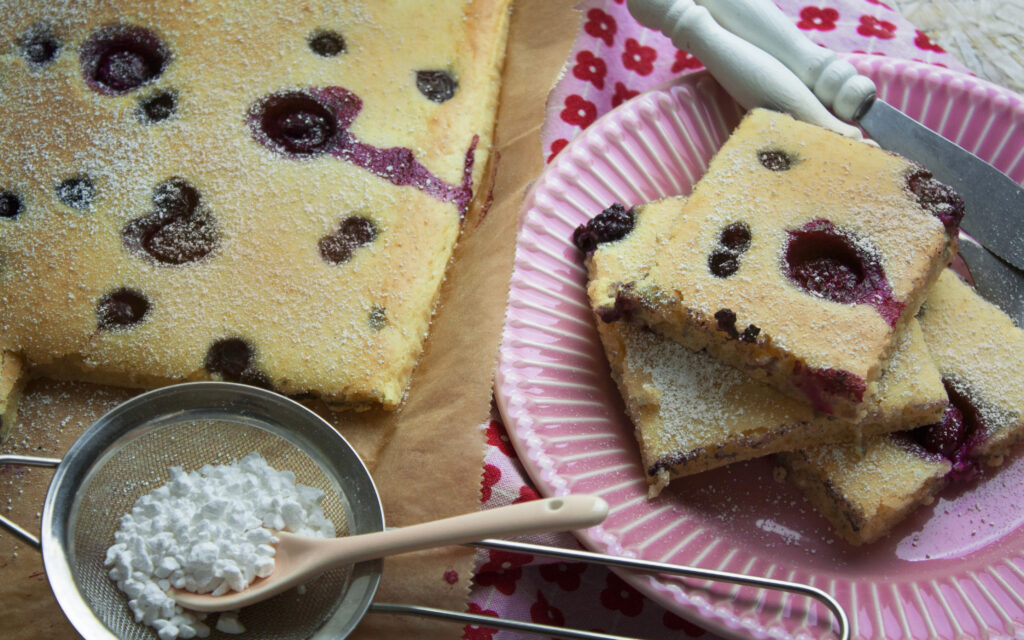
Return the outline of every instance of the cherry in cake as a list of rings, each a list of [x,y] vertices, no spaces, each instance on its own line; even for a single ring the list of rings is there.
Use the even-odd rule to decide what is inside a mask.
[[[130,221],[122,230],[123,245],[135,255],[159,264],[178,265],[200,261],[213,252],[218,246],[219,236],[215,220],[203,204],[198,190],[183,178],[172,178],[158,185],[153,191],[152,200],[155,209],[149,214]]]
[[[149,301],[138,291],[127,288],[121,288],[103,296],[97,304],[97,325],[100,330],[109,331],[125,329],[142,322],[150,307]]]
[[[116,25],[102,28],[93,33],[82,46],[81,57],[83,74],[87,83],[95,90],[101,93],[114,95],[129,92],[154,80],[162,74],[170,58],[169,50],[155,33],[142,27],[127,25]]]

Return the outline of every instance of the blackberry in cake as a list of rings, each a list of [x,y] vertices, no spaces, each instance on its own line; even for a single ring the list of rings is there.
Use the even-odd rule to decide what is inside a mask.
[[[145,387],[209,378],[261,384],[289,394],[316,395],[337,408],[398,407],[423,344],[442,278],[488,162],[508,20],[509,0],[380,3],[301,0],[293,3],[72,1],[55,4],[13,0],[0,17],[0,140],[5,141],[0,173],[0,350],[20,358],[33,373]]]
[[[825,443],[859,442],[863,437],[935,422],[946,405],[946,396],[937,369],[930,363],[918,325],[910,320],[879,381],[880,391],[869,400],[865,419],[857,424],[822,414],[702,352],[694,352],[665,337],[625,321],[597,317],[598,332],[634,427],[651,496],[657,495],[670,480],[734,462]],[[587,256],[590,296],[599,298],[609,284],[621,281],[624,275],[643,272],[672,239],[666,231],[678,223],[677,216],[686,214],[679,197],[630,209],[615,205],[598,215],[575,235],[576,243]],[[757,326],[738,326],[733,312],[724,309],[717,317],[721,326],[738,340],[757,340]],[[751,241],[744,227],[731,226],[723,234],[721,244],[734,249]],[[629,313],[625,308],[612,315]]]
[[[955,194],[904,158],[769,111],[756,109],[745,118],[716,155],[689,199],[677,203],[681,214],[662,231],[663,245],[643,270],[606,283],[591,297],[596,313],[605,320],[621,317],[648,327],[694,350],[708,350],[717,358],[824,413],[855,421],[864,419],[877,388],[882,366],[894,347],[894,340],[917,310],[929,287],[955,252],[956,225],[964,209]]]

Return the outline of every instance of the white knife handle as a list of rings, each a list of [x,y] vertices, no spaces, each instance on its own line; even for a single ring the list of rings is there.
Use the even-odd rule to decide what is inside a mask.
[[[810,91],[799,78],[778,60],[752,44],[719,26],[706,9],[697,5],[691,0],[628,0],[628,9],[641,24],[665,33],[676,47],[687,51],[699,58],[720,84],[745,108],[765,107],[789,113],[798,119],[826,128],[855,139],[862,138],[859,130],[835,118]]]
[[[825,105],[831,107],[835,114],[844,120],[853,121],[865,112],[876,95],[876,87],[872,80],[858,73],[851,64],[838,58],[835,53],[816,44],[806,37],[771,0],[695,0],[710,12],[717,22],[730,31],[776,57],[797,75]]]

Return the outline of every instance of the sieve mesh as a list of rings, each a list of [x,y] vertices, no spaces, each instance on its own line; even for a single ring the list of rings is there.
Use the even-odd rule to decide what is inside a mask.
[[[155,629],[135,623],[124,594],[117,590],[104,565],[107,547],[112,546],[121,515],[130,511],[135,501],[167,481],[171,465],[191,472],[207,464],[226,464],[254,451],[263,456],[273,468],[293,471],[297,482],[320,489],[325,495],[322,503],[326,516],[332,521],[339,536],[348,534],[347,505],[343,487],[311,457],[290,441],[256,425],[222,419],[174,421],[137,428],[116,442],[95,462],[76,493],[76,503],[69,518],[70,566],[77,587],[93,612],[115,635],[126,640],[158,640]],[[352,567],[343,567],[324,574],[307,584],[303,595],[295,589],[241,611],[238,619],[248,628],[243,637],[258,640],[280,640],[309,637],[333,615],[348,588]],[[239,638],[212,630],[211,638]],[[210,614],[204,621],[213,628],[217,614]]]

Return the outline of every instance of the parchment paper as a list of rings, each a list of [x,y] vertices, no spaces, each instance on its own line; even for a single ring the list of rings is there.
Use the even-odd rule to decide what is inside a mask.
[[[513,13],[495,142],[494,166],[491,197],[480,200],[491,205],[471,212],[448,273],[425,350],[413,378],[406,404],[397,412],[336,413],[311,404],[351,442],[369,467],[381,494],[388,526],[402,526],[479,509],[484,437],[478,428],[488,420],[494,369],[512,264],[518,209],[525,189],[544,165],[539,133],[548,91],[561,68],[579,25],[571,3],[517,0]],[[10,438],[0,451],[60,458],[80,433],[100,415],[139,392],[77,383],[40,380],[30,383]],[[0,635],[11,640],[77,637],[52,597],[38,552],[5,533],[0,533]],[[465,611],[474,553],[467,547],[454,547],[387,559],[377,601],[410,603]],[[43,502],[52,471],[41,469],[0,467],[0,512],[38,534]],[[369,614],[354,634],[356,638],[459,638],[463,625],[412,617]]]

